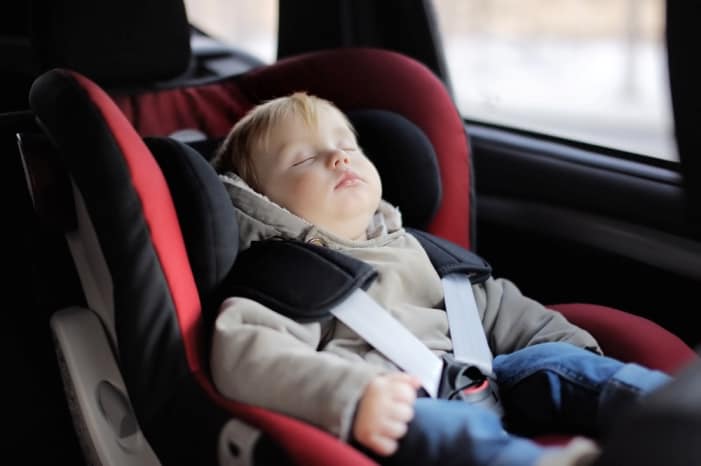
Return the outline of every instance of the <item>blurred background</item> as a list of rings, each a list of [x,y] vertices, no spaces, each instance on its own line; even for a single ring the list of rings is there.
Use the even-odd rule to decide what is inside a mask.
[[[678,161],[674,143],[664,36],[665,13],[664,0],[433,0],[456,102],[463,116],[469,120],[507,126],[594,144],[666,160]],[[213,36],[237,46],[271,64],[276,58],[277,0],[186,0],[186,7],[192,23]]]

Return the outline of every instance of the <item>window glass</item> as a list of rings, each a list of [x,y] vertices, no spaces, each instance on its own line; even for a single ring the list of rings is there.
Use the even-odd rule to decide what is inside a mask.
[[[448,67],[459,108],[466,118],[507,125],[671,160],[678,160],[673,134],[664,34],[664,0],[434,0],[442,33]]]
[[[189,20],[194,25],[212,36],[253,55],[267,63],[272,63],[276,60],[278,0],[184,0]]]

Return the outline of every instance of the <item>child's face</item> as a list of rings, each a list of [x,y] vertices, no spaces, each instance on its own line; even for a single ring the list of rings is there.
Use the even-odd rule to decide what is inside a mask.
[[[321,106],[318,110],[318,126],[310,126],[299,116],[290,117],[272,129],[266,150],[263,143],[253,149],[252,158],[261,192],[273,201],[308,221],[341,237],[349,239],[363,239],[368,225],[381,200],[381,182],[377,170],[361,151],[353,134],[338,111]]]

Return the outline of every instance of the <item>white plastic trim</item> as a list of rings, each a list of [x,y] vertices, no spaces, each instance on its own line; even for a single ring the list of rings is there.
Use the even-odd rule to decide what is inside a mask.
[[[93,225],[87,210],[83,197],[75,183],[71,179],[77,225],[76,231],[67,232],[65,236],[86,298],[88,307],[99,316],[108,333],[112,347],[118,349],[114,324],[114,309],[112,280]]]
[[[252,466],[254,458],[254,450],[256,443],[261,435],[261,431],[237,419],[231,419],[223,428],[220,433],[219,438],[218,458],[220,466]]]
[[[51,318],[51,325],[66,392],[75,425],[88,463],[107,466],[158,466],[160,462],[141,432],[129,402],[125,386],[103,328],[96,314],[87,308],[72,307],[57,311]]]

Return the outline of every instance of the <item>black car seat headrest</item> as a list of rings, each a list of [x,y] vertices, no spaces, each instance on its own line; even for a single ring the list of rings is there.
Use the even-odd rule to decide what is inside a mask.
[[[380,174],[383,186],[383,197],[394,205],[399,207],[402,214],[404,225],[426,230],[435,214],[441,199],[441,180],[435,151],[430,141],[421,129],[406,118],[396,113],[383,110],[374,109],[349,111],[348,116],[358,135],[359,144],[368,157],[376,166]]]
[[[190,29],[183,1],[163,0],[134,0],[114,1],[72,0],[68,1],[33,1],[31,8],[31,40],[35,51],[38,69],[43,70],[58,66],[78,71],[104,86],[130,87],[134,85],[175,78],[187,70],[191,60]]]

